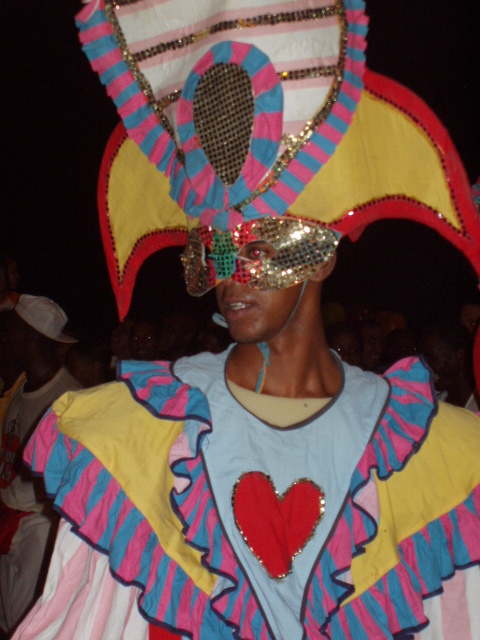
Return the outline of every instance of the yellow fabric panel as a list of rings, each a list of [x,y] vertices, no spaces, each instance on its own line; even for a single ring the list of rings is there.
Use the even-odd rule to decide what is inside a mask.
[[[356,591],[344,604],[362,594],[398,563],[398,544],[420,530],[425,526],[462,503],[480,482],[480,420],[471,412],[440,402],[439,411],[431,426],[429,435],[418,453],[409,460],[404,470],[394,474],[385,482],[379,481],[375,475],[380,505],[380,519],[377,536],[365,549],[365,554],[356,557],[352,564],[352,575]]]
[[[122,383],[111,383],[95,389],[65,394],[52,406],[58,417],[58,427],[61,432],[84,445],[118,481],[126,494],[150,523],[166,553],[179,564],[201,590],[210,595],[217,578],[201,565],[201,554],[185,543],[180,521],[171,508],[169,495],[173,486],[173,476],[167,459],[172,444],[183,428],[184,422],[161,420],[155,417],[133,399],[126,385]]]
[[[137,240],[148,233],[169,228],[186,228],[187,224],[186,215],[170,196],[170,180],[154,166],[136,144],[127,138],[120,148],[111,169],[108,198],[109,216],[115,242],[119,265],[122,271],[129,256]]]
[[[307,186],[290,208],[291,213],[328,223],[338,220],[350,210],[364,203],[390,195],[403,194],[422,202],[440,212],[455,228],[460,228],[450,196],[444,172],[441,163],[441,157],[424,131],[408,117],[393,106],[363,91],[362,96],[351,125],[332,157]]]

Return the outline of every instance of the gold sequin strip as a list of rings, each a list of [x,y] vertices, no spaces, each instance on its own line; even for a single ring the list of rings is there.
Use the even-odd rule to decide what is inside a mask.
[[[337,15],[344,7],[339,8],[338,3],[331,6],[293,12],[283,12],[276,14],[268,14],[242,19],[223,21],[215,24],[207,28],[179,39],[167,42],[163,42],[132,55],[132,61],[140,62],[165,52],[184,48],[220,32],[262,26],[274,26],[285,23],[301,22],[321,19]],[[123,0],[113,4],[107,3],[116,10],[127,4],[134,4],[128,0]]]
[[[328,97],[321,109],[316,113],[311,121],[307,121],[306,125],[297,136],[287,134],[282,137],[282,144],[287,148],[278,159],[271,170],[250,197],[233,208],[240,212],[242,208],[246,206],[274,185],[288,165],[295,157],[312,136],[315,131],[326,119],[338,98],[343,80],[343,73],[347,51],[348,31],[348,24],[343,7],[343,2],[338,2],[342,9],[338,13],[341,25],[340,44],[340,51],[338,65],[326,68],[334,78]]]
[[[254,97],[251,79],[247,72],[238,64],[222,64],[215,65],[206,71],[198,82],[193,101],[194,122],[202,148],[216,174],[225,185],[235,184],[241,173],[250,147],[254,117]]]
[[[296,80],[310,78],[314,78],[334,76],[338,73],[338,69],[336,65],[329,66],[323,66],[304,69],[280,72],[278,74],[280,80],[283,81]]]
[[[173,140],[175,140],[175,133],[167,117],[163,114],[163,110],[173,102],[178,100],[180,92],[176,92],[167,96],[162,99],[161,103],[157,102],[152,90],[150,84],[138,67],[133,55],[129,50],[128,44],[116,16],[115,11],[121,6],[117,3],[106,2],[105,7],[106,16],[114,31],[125,62],[126,62],[137,84],[147,99],[149,104],[163,128],[167,131]]]

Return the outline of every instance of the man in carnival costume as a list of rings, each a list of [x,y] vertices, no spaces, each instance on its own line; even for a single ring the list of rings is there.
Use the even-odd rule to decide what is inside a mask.
[[[148,254],[168,245],[187,242],[183,260],[188,291],[196,297],[216,286],[219,311],[236,344],[220,355],[203,354],[169,363],[122,362],[118,368],[118,381],[91,391],[63,396],[46,416],[29,445],[26,460],[34,472],[44,474],[47,491],[64,517],[44,594],[18,629],[15,638],[167,638],[300,640],[304,638],[479,638],[480,551],[479,424],[475,415],[435,402],[429,369],[416,358],[403,360],[381,377],[343,364],[327,347],[320,315],[321,284],[334,268],[337,239],[344,233],[355,239],[366,224],[382,217],[407,217],[434,227],[464,252],[478,271],[480,230],[465,173],[446,131],[427,107],[406,89],[363,68],[367,19],[359,0],[312,3],[211,3],[120,1],[87,5],[78,19],[83,47],[125,120],[110,139],[102,168],[99,193],[102,235],[121,318],[126,315],[136,273]]]

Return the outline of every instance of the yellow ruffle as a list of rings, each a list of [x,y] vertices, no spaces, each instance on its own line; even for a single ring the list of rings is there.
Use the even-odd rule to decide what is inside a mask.
[[[170,497],[174,479],[168,460],[169,452],[175,440],[183,429],[184,421],[159,420],[133,399],[126,385],[122,383],[111,383],[94,389],[75,393],[67,393],[52,406],[58,417],[58,429],[64,434],[80,443],[93,454],[119,483],[125,493],[151,525],[165,551],[192,579],[197,587],[209,595],[217,578],[201,565],[201,553],[185,544],[181,522],[171,508]]]

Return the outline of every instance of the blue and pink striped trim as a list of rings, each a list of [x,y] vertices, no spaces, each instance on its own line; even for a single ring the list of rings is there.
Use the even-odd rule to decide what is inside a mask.
[[[94,10],[88,5],[78,14],[76,23],[79,30],[79,37],[93,70],[98,73],[101,81],[105,85],[108,94],[114,102],[130,136],[153,163],[169,177],[176,162],[175,157],[176,147],[169,134],[158,121],[152,108],[137,83],[128,65],[125,61],[115,33],[105,13],[105,0],[98,0]]]
[[[185,157],[185,164],[188,180],[183,179],[179,191],[179,201],[185,204],[185,212],[192,217],[200,217],[206,209],[211,209],[214,215],[219,212],[232,207],[247,199],[275,161],[282,135],[283,94],[278,77],[273,66],[265,55],[253,45],[237,42],[222,42],[212,47],[208,52],[196,65],[186,81],[177,109],[177,125]],[[202,75],[214,66],[220,64],[235,64],[242,68],[251,79],[254,101],[254,111],[251,143],[240,175],[234,184],[227,186],[218,178],[201,145],[194,121],[194,95]],[[188,194],[192,188],[202,205],[194,204],[188,207]],[[172,190],[177,191],[175,182]]]
[[[43,419],[29,444],[25,454],[25,460],[34,474],[44,476],[47,494],[54,498],[54,505],[64,518],[71,522],[75,531],[93,547],[108,555],[111,569],[117,580],[123,584],[136,585],[142,591],[139,601],[140,611],[148,621],[161,621],[168,628],[200,638],[199,632],[209,613],[209,597],[197,587],[183,569],[164,552],[155,533],[147,521],[125,494],[120,485],[93,456],[86,448],[58,432],[57,417],[51,409]]]
[[[315,131],[309,141],[285,169],[276,183],[241,210],[246,221],[265,216],[282,216],[322,167],[332,156],[351,123],[363,89],[363,76],[365,68],[365,55],[368,21],[364,13],[365,3],[361,0],[345,1],[346,15],[348,24],[347,51],[342,84],[337,100],[325,120]]]
[[[117,377],[127,385],[134,398],[151,413],[155,416],[167,420],[196,420],[210,428],[211,420],[209,405],[204,395],[197,389],[188,386],[181,382],[171,371],[171,363],[163,361],[148,362],[140,361],[119,361],[117,368]]]
[[[325,120],[321,123],[308,142],[282,173],[274,185],[259,195],[239,212],[230,208],[239,198],[245,200],[254,192],[260,181],[254,185],[252,181],[268,163],[270,158],[259,152],[254,140],[247,165],[238,182],[221,204],[221,210],[217,209],[221,191],[215,188],[216,181],[211,180],[210,170],[205,164],[201,176],[208,172],[209,198],[216,202],[213,209],[192,189],[184,167],[178,159],[176,146],[170,135],[161,124],[125,61],[113,28],[106,15],[104,0],[98,0],[95,11],[88,5],[77,17],[80,40],[93,69],[99,74],[101,82],[106,86],[108,95],[112,98],[131,138],[135,141],[153,164],[172,181],[171,197],[192,217],[199,217],[202,224],[215,226],[221,230],[231,229],[241,222],[265,216],[282,216],[296,199],[306,185],[329,159],[349,127],[363,88],[367,26],[368,22],[364,12],[365,4],[363,0],[345,0],[344,5],[348,26],[344,72],[338,97]],[[268,124],[275,132],[278,124],[276,111],[270,115],[267,109]],[[269,87],[268,94],[278,90],[273,87]],[[261,137],[261,147],[266,141]],[[267,147],[273,142],[267,140]]]

